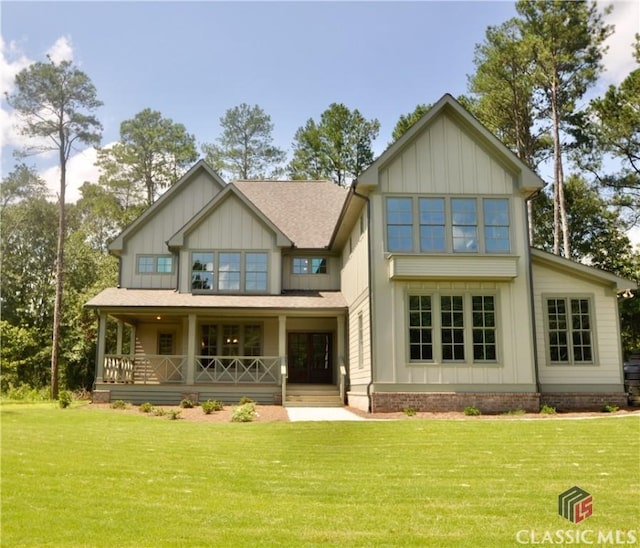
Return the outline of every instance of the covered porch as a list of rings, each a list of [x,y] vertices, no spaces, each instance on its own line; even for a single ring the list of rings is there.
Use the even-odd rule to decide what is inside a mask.
[[[186,398],[196,401],[215,399],[234,404],[244,395],[262,404],[280,404],[287,401],[287,389],[290,384],[331,385],[337,389],[343,402],[346,389],[346,309],[340,292],[255,297],[184,295],[162,291],[110,289],[91,300],[87,305],[95,308],[98,319],[98,333],[94,397],[106,402],[120,399],[133,403],[175,404]],[[159,305],[167,298],[179,301],[180,306],[150,306],[145,303],[150,293],[157,295]]]

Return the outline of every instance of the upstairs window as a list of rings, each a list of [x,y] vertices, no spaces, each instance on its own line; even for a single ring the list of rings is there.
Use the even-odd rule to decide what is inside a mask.
[[[173,257],[170,255],[137,255],[137,273],[142,274],[169,274],[173,273]]]
[[[292,262],[292,274],[327,274],[327,259],[318,257],[293,257]]]
[[[268,283],[268,252],[232,252],[226,251],[216,252],[192,252],[191,283],[192,290],[198,292],[266,292]]]
[[[409,253],[511,253],[510,202],[508,198],[445,197],[387,197],[386,202],[386,247],[388,252]]]

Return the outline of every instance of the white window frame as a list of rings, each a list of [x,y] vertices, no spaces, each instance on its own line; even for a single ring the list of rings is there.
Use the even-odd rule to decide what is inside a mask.
[[[547,358],[547,364],[552,367],[560,367],[564,366],[577,367],[591,367],[596,366],[599,362],[598,357],[597,338],[595,318],[595,299],[593,294],[586,294],[582,293],[572,294],[554,294],[551,293],[542,295],[542,310],[544,323],[545,350]],[[567,313],[567,343],[568,359],[564,361],[552,360],[551,351],[551,337],[550,322],[548,306],[550,300],[564,301]],[[590,336],[591,360],[580,361],[575,359],[575,349],[572,336],[574,332],[571,310],[571,300],[585,300],[588,304],[589,330]]]
[[[411,365],[433,365],[452,366],[461,365],[477,367],[493,367],[502,365],[501,352],[502,352],[499,295],[494,291],[478,290],[450,291],[446,290],[434,291],[418,291],[412,290],[405,293],[405,342],[406,362]],[[429,296],[431,301],[432,360],[411,360],[410,325],[410,300],[411,296]],[[463,305],[464,359],[443,360],[442,318],[441,297],[462,297]],[[474,360],[474,351],[473,330],[481,328],[473,325],[473,297],[492,297],[494,306],[494,327],[496,360]]]

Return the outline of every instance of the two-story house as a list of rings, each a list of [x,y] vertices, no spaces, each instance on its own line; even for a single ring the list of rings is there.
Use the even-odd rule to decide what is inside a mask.
[[[628,280],[528,247],[526,203],[540,191],[544,183],[448,94],[346,189],[325,181],[238,181],[227,184],[201,160],[109,245],[120,261],[119,287],[105,290],[88,303],[99,315],[95,399],[177,404],[184,397],[234,402],[244,395],[263,403],[292,403],[311,393],[369,411],[461,409],[472,404],[484,412],[539,409],[541,402],[566,408],[625,403],[617,305],[619,292],[637,287]],[[107,322],[116,322],[117,347],[106,349]]]

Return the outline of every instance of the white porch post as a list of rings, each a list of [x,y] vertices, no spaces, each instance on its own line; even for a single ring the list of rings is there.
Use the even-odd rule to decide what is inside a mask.
[[[136,351],[136,326],[132,324],[130,326],[130,349],[129,347],[131,360],[134,360]]]
[[[116,348],[116,352],[117,356],[122,354],[123,342],[123,329],[124,325],[122,321],[118,319],[117,324],[117,335]]]
[[[100,312],[99,317],[98,334],[96,364],[96,383],[103,382],[104,372],[105,351],[106,337],[106,333],[107,315]]]
[[[189,314],[188,319],[187,352],[186,375],[186,385],[193,385],[195,377],[196,347],[196,314]]]
[[[282,358],[286,360],[286,316],[281,314],[278,318],[279,325],[278,338],[278,355]]]
[[[346,355],[345,348],[345,341],[346,337],[345,328],[345,319],[344,315],[339,315],[337,318],[337,358],[340,365],[344,360]]]

